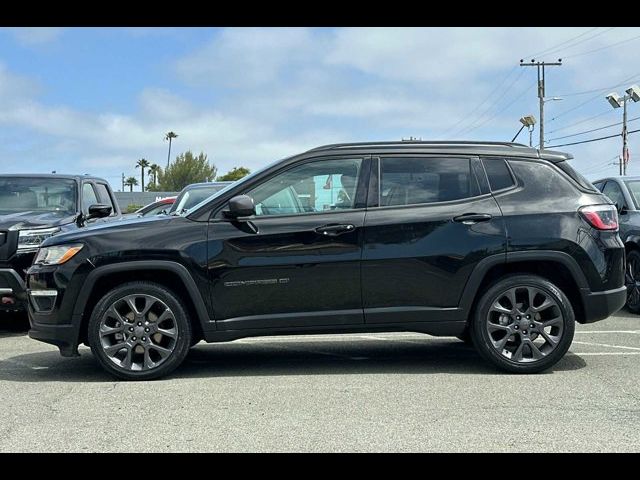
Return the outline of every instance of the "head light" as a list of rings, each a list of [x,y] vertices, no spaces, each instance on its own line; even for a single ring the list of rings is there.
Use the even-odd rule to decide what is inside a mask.
[[[23,230],[19,230],[18,246],[17,248],[19,252],[22,252],[31,250],[35,251],[44,240],[58,232],[60,230],[57,226],[52,228],[47,228]]]
[[[60,245],[40,248],[33,264],[52,265],[59,265],[65,263],[78,253],[82,249],[83,245],[81,244],[72,244],[68,245]]]

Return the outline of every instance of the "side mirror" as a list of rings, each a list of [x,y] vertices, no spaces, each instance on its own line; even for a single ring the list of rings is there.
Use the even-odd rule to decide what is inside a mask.
[[[112,212],[112,206],[104,204],[94,204],[88,207],[88,214],[85,219],[87,220],[95,218],[101,218],[108,217]]]
[[[246,195],[239,195],[234,197],[229,200],[229,209],[224,211],[224,215],[228,218],[237,219],[240,217],[248,217],[256,214],[255,207],[253,198]]]

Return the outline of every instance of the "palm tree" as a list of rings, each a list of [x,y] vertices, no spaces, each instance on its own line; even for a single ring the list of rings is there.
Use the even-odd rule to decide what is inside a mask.
[[[138,184],[138,182],[136,178],[134,177],[129,177],[125,180],[124,184],[125,186],[129,186],[130,188],[130,192],[134,191],[133,190],[133,186],[137,186]]]
[[[172,131],[166,133],[164,139],[169,141],[169,147],[167,161],[167,168],[169,167],[170,155],[171,149],[172,139],[178,137],[178,135]]]
[[[151,177],[152,175],[153,181],[153,185],[155,189],[157,185],[157,176],[159,172],[160,174],[161,168],[160,166],[156,164],[152,164],[149,168],[148,172]]]
[[[136,168],[140,167],[141,169],[141,189],[144,193],[144,178],[145,168],[149,167],[151,165],[150,164],[146,159],[142,158],[136,162]]]

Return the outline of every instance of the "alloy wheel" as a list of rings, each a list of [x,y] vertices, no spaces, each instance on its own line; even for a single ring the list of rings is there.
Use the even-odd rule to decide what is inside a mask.
[[[519,363],[531,363],[542,359],[556,349],[564,332],[564,319],[557,301],[547,292],[539,288],[528,286],[518,286],[509,289],[499,294],[492,303],[486,318],[486,328],[492,347],[502,356],[512,362]]]
[[[118,367],[130,371],[147,371],[156,368],[170,358],[177,344],[178,328],[174,313],[165,302],[154,296],[146,294],[136,294],[123,297],[113,302],[102,316],[99,327],[99,333],[101,348],[111,362]]]

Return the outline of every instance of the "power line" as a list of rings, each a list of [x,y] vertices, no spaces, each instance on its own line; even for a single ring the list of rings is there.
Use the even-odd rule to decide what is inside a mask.
[[[549,55],[555,51],[562,50],[562,46],[572,42],[577,39],[586,35],[601,27],[594,27],[584,32],[554,46],[533,54],[529,55],[525,55],[525,58],[536,57],[543,55]],[[564,48],[571,48],[576,46],[583,42],[585,42],[604,33],[608,32],[611,28],[602,32],[598,33],[592,37],[582,40],[570,46]]]
[[[549,121],[550,122],[554,121],[558,118],[585,105],[590,102],[600,98],[600,94],[590,98],[574,107],[573,107],[558,114]],[[617,86],[633,80],[640,75],[640,74],[635,74],[621,81]],[[608,87],[599,91],[602,92],[615,87]]]
[[[485,104],[488,99],[496,93],[499,89],[513,73],[517,70],[517,66],[514,66],[497,86],[478,104],[468,114],[463,116],[460,120],[450,127],[447,128],[443,133],[443,135],[455,129],[464,121],[469,119],[481,106]]]
[[[474,130],[481,127],[511,106],[518,100],[522,98],[532,87],[536,85],[537,81],[527,87],[518,95],[500,109],[480,123],[476,125],[469,129],[463,133],[467,134]]]
[[[547,133],[551,134],[554,133],[558,131],[565,130],[569,128],[574,128],[575,126],[589,121],[602,116],[613,113],[616,110],[610,109],[606,111],[598,114],[579,121],[573,123],[569,125],[564,126],[564,127],[557,128],[554,130]]]
[[[589,143],[606,139],[613,138],[621,136],[620,132],[617,134],[611,135],[603,137],[576,142],[563,144],[553,145],[552,145],[546,148],[552,148],[568,146],[581,144],[585,143]],[[631,133],[633,132],[627,132],[629,133],[627,134]]]
[[[565,57],[567,59],[585,55],[603,50],[610,48],[629,42],[639,39],[640,39],[640,35],[634,37],[605,46],[584,52],[579,53],[577,54],[569,55]]]
[[[585,134],[609,128],[620,125],[624,122],[616,122],[618,123],[611,124],[604,126],[572,134],[554,138],[547,141],[550,142],[556,140],[560,140],[566,138],[568,138]],[[640,119],[640,116],[631,119],[626,122],[628,123]]]
[[[456,134],[461,135],[466,134],[474,130],[485,123],[489,120],[493,118],[496,114],[501,112],[504,108],[493,114],[483,121],[483,117],[485,117],[498,103],[513,87],[523,75],[525,71],[521,71],[505,89],[504,89],[499,97],[495,99],[493,103],[486,108],[478,118],[470,124],[465,127]]]

